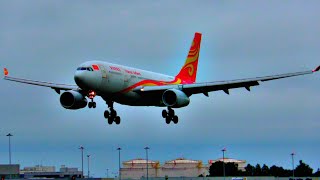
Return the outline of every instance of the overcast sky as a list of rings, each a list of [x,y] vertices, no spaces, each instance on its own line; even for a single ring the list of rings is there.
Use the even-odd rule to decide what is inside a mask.
[[[101,60],[135,67],[175,76],[183,64],[195,32],[203,33],[197,80],[199,82],[251,77],[307,70],[314,68],[320,64],[320,1],[280,1],[276,0],[262,1],[96,1],[53,1],[31,0],[27,1],[9,0],[1,0],[0,5],[0,66],[8,68],[11,76],[61,83],[74,84],[73,75],[78,65],[89,60]],[[107,106],[101,98],[97,98],[97,109],[65,110],[59,103],[59,95],[49,88],[33,86],[0,80],[0,92],[2,96],[0,104],[0,164],[8,163],[8,140],[5,135],[10,132],[14,135],[12,139],[13,163],[20,163],[22,167],[39,164],[59,166],[63,164],[73,167],[81,167],[81,155],[78,147],[82,144],[85,148],[85,154],[92,154],[91,175],[104,176],[108,167],[110,175],[117,170],[118,162],[117,146],[123,147],[122,160],[126,160],[145,157],[144,146],[150,146],[150,159],[164,161],[180,157],[206,161],[222,157],[221,148],[227,147],[227,157],[246,160],[249,164],[264,163],[270,166],[274,164],[290,168],[292,151],[296,152],[296,160],[302,159],[314,169],[320,168],[320,128],[319,109],[320,73],[264,83],[248,92],[244,89],[231,90],[229,96],[222,92],[210,93],[209,99],[202,94],[192,96],[190,106],[176,110],[180,120],[178,125],[167,125],[161,115],[162,108],[150,107],[132,107],[116,104],[115,107],[122,118],[121,126],[109,125],[102,115]]]

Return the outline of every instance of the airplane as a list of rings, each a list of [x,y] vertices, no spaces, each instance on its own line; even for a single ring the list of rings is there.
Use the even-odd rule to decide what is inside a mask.
[[[113,105],[115,103],[132,106],[146,106],[167,107],[162,112],[162,116],[167,124],[173,123],[178,124],[178,118],[173,108],[181,108],[187,106],[190,102],[190,96],[194,94],[203,94],[208,97],[208,92],[217,91],[223,91],[229,95],[229,89],[240,88],[244,88],[249,91],[251,86],[257,86],[262,82],[309,74],[319,71],[320,65],[313,70],[252,78],[223,81],[206,82],[200,83],[196,82],[197,71],[202,33],[196,32],[186,59],[184,64],[179,72],[176,76],[171,76],[134,68],[102,61],[87,61],[80,65],[76,70],[74,77],[76,85],[59,84],[13,77],[9,76],[8,69],[4,68],[4,79],[6,80],[40,86],[53,88],[59,95],[62,90],[63,92],[60,96],[60,103],[64,108],[74,110],[84,108],[88,105],[88,108],[96,108],[96,103],[93,98],[100,96],[107,103],[109,110],[104,110],[104,116],[110,125],[114,122],[120,124],[121,119]]]

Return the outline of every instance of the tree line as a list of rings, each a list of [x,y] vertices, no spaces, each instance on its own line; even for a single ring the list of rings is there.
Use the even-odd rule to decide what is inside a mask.
[[[292,177],[293,173],[292,169],[286,169],[282,167],[274,165],[273,164],[270,168],[265,164],[261,167],[260,163],[254,166],[250,164],[249,164],[245,167],[245,171],[240,170],[238,169],[238,165],[235,163],[224,163],[221,161],[217,161],[210,166],[209,171],[209,176],[223,176],[223,163],[225,167],[225,175],[228,176],[264,176],[285,177]],[[301,160],[300,160],[298,166],[294,169],[294,176],[297,177],[320,177],[320,169],[313,173],[313,169],[308,165]]]

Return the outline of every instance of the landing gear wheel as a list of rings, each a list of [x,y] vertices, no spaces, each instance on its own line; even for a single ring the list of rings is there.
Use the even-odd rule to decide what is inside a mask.
[[[96,108],[96,102],[89,102],[88,105],[89,108]]]
[[[176,116],[173,116],[172,122],[173,120],[174,124],[177,124],[178,122],[178,116],[174,115]]]
[[[117,112],[113,109],[111,109],[111,115],[112,117],[116,117],[117,116]]]
[[[107,120],[108,119],[110,114],[108,110],[107,110],[105,111],[104,112],[104,116]]]
[[[92,102],[89,102],[88,105],[89,108],[92,108],[93,104],[92,106]]]
[[[173,109],[169,108],[168,111],[168,115],[172,117],[176,114],[175,113]]]
[[[170,107],[168,107],[168,110],[163,110],[162,113],[162,117],[165,118],[166,123],[169,124],[170,124],[171,120],[174,124],[177,124],[179,120],[177,119],[179,119],[177,115],[176,116],[174,110]]]
[[[121,120],[121,119],[118,115],[117,117],[117,112],[114,110],[113,105],[113,101],[107,101],[107,106],[108,104],[109,112],[107,109],[104,113],[104,117],[109,120],[108,121],[108,123],[111,125],[114,121],[117,125],[120,124]]]
[[[108,120],[108,124],[111,125],[113,123],[114,119],[115,118],[109,117]]]
[[[167,116],[165,119],[167,124],[170,124],[171,120],[171,117]]]
[[[118,116],[116,116],[114,120],[117,125],[119,125],[121,121],[121,118]]]
[[[162,113],[162,117],[165,118],[169,115],[168,114],[166,110],[163,110]]]

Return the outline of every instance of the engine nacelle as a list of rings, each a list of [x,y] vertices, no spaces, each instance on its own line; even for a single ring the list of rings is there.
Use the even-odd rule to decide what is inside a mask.
[[[174,108],[184,107],[188,105],[190,101],[189,97],[183,92],[179,90],[175,89],[169,89],[164,92],[162,96],[162,100],[165,105],[169,107],[176,107]]]
[[[79,109],[83,108],[87,106],[87,99],[80,93],[76,91],[67,91],[63,93],[62,93],[60,97],[60,102],[63,107],[67,109]]]

